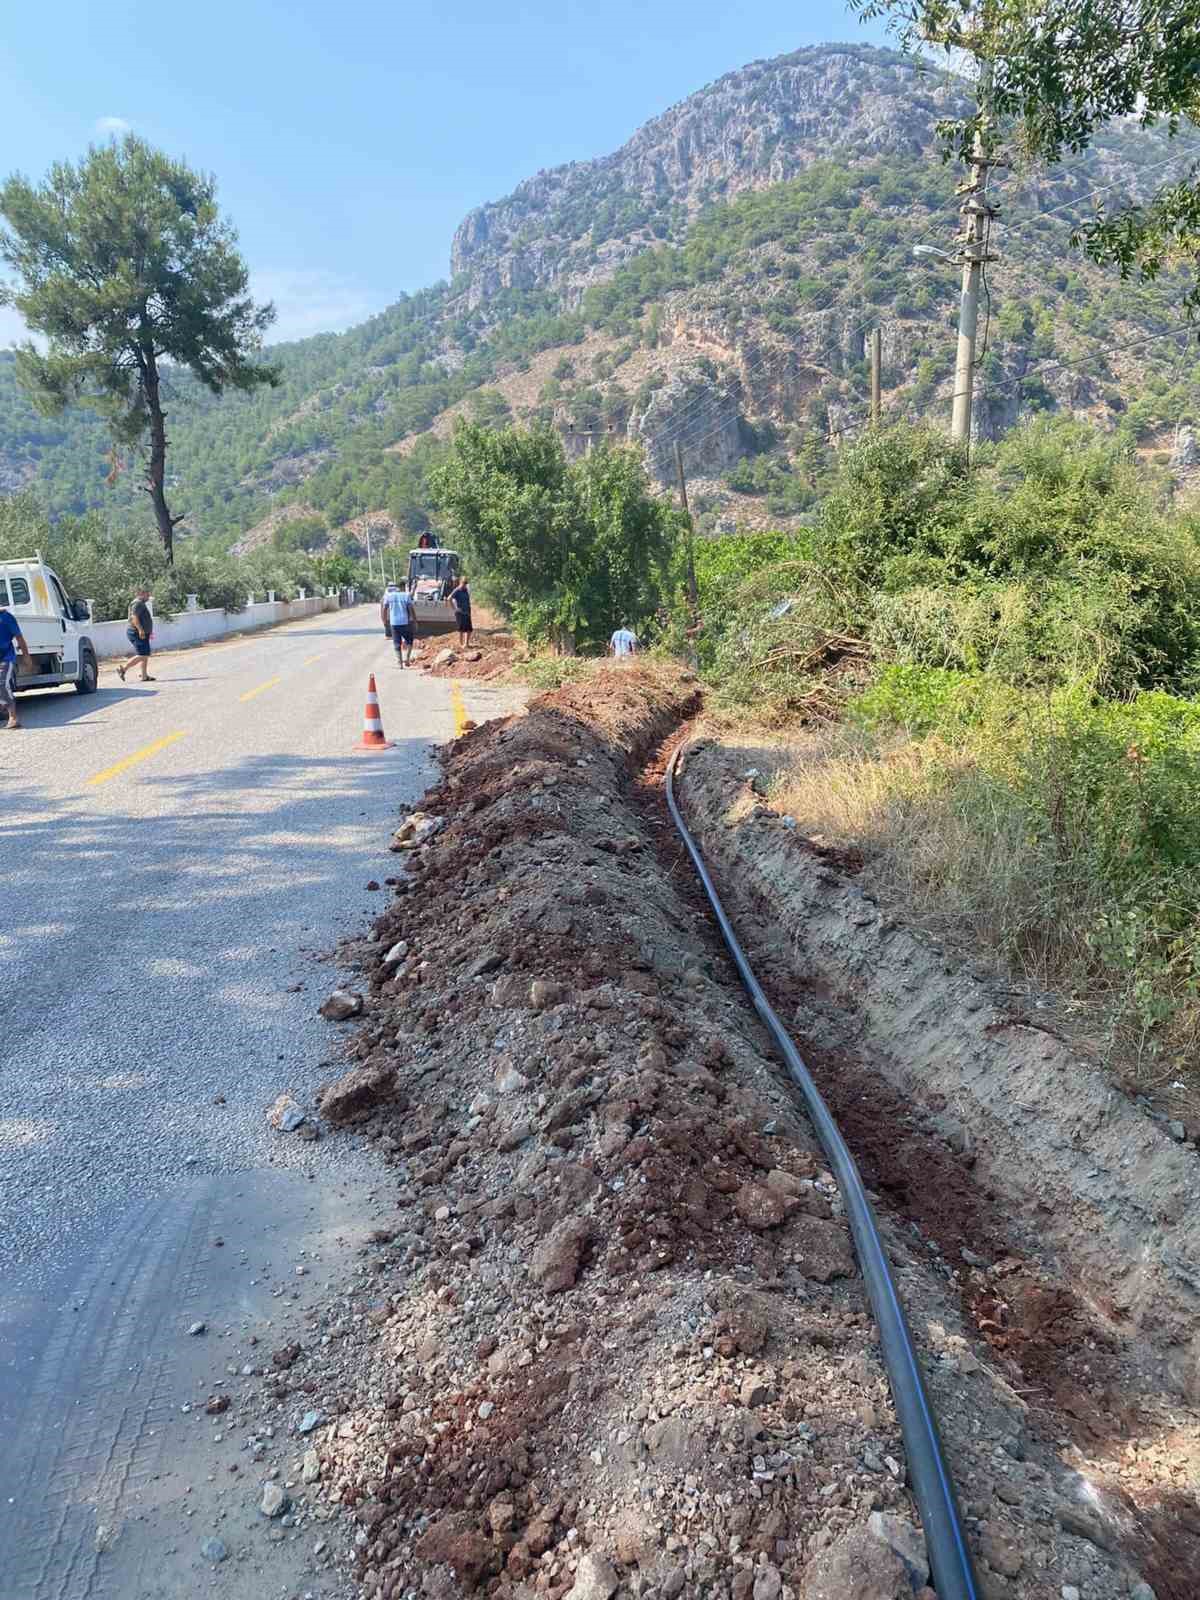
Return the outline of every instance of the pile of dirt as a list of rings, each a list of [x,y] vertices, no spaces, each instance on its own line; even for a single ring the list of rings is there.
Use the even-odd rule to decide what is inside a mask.
[[[369,982],[352,1070],[322,1098],[323,1114],[367,1133],[390,1166],[398,1215],[372,1246],[371,1291],[334,1310],[305,1382],[328,1425],[316,1446],[321,1498],[353,1510],[364,1594],[400,1596],[708,1596],[731,1600],[907,1600],[931,1593],[897,1425],[839,1197],[810,1131],[697,907],[663,815],[635,779],[694,706],[697,686],[685,673],[616,666],[535,702],[521,720],[488,724],[447,749],[443,777],[396,841],[410,867],[358,957]],[[888,1231],[990,1600],[1032,1600],[1074,1585],[1087,1600],[1113,1600],[1137,1591],[1111,1512],[1049,1452],[1030,1443],[1026,1403],[963,1328],[949,1275],[911,1234]]]
[[[459,647],[456,635],[452,633],[440,638],[431,637],[422,641],[424,662],[432,676],[459,679],[488,679],[500,677],[509,671],[525,653],[523,646],[511,633],[498,627],[475,630],[470,647],[464,650]]]

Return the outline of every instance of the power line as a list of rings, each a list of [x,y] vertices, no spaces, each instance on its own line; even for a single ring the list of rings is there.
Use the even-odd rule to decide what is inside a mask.
[[[719,403],[701,399],[672,419],[672,427],[655,436],[655,442],[677,440],[681,443],[701,441],[717,431],[714,427],[706,433],[696,431],[693,424],[703,420],[705,411],[711,416],[716,414]],[[1115,179],[1111,183],[1092,187],[1086,195],[1076,196],[1044,212],[1033,213],[1006,227],[1009,235],[1015,235],[1042,218],[1052,216],[1085,200],[1123,186],[1125,179]],[[1160,161],[1142,169],[1142,174],[1154,171],[1180,160],[1196,165],[1196,156],[1182,156],[1176,152]],[[852,341],[879,319],[873,313],[848,334]],[[761,369],[769,354],[765,349],[754,362],[748,363],[745,369],[746,376]],[[883,269],[857,287],[861,292],[893,268]],[[913,244],[919,244],[931,236],[935,230],[931,228]],[[688,424],[681,432],[673,431],[681,419]],[[986,393],[997,393],[997,386],[992,386]],[[1035,179],[1031,178],[1025,185],[1026,190]],[[858,421],[857,416],[848,421]]]

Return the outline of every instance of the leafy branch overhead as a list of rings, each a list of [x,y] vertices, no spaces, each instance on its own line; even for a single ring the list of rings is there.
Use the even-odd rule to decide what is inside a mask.
[[[993,67],[988,101],[969,114],[940,125],[948,153],[965,156],[984,117],[1002,128],[1014,125],[1018,141],[1031,158],[1052,163],[1089,148],[1100,129],[1114,120],[1135,121],[1143,127],[1162,126],[1171,138],[1200,121],[1200,0],[1103,0],[1081,7],[1076,0],[894,0],[850,0],[863,19],[890,18],[905,48],[921,56],[936,48],[952,60],[962,52]],[[1136,273],[1151,281],[1168,265],[1186,263],[1197,270],[1197,280],[1184,299],[1190,314],[1200,309],[1200,161],[1193,159],[1186,174],[1172,176],[1147,203],[1098,217],[1078,228],[1075,239],[1099,265],[1115,265],[1124,278]],[[1198,155],[1190,140],[1180,148],[1181,164]]]
[[[257,305],[248,293],[248,270],[236,246],[236,234],[217,209],[214,181],[130,135],[122,143],[92,148],[79,164],[57,163],[39,187],[16,175],[0,186],[0,257],[16,275],[16,287],[0,291],[0,303],[12,304],[44,346],[27,341],[17,353],[17,377],[42,415],[55,416],[81,401],[102,413],[118,442],[135,443],[150,435],[146,487],[168,560],[173,552],[173,529],[183,516],[171,514],[165,496],[166,431],[162,398],[163,362],[185,368],[214,395],[278,382],[276,368],[254,359],[275,313],[271,304]]]

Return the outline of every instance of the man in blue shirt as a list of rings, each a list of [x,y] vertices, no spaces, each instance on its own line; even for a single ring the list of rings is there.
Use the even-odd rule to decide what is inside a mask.
[[[397,588],[386,593],[384,599],[387,621],[390,625],[397,663],[401,667],[411,666],[415,634],[415,621],[412,596],[406,590]]]
[[[627,622],[623,622],[620,628],[614,632],[610,639],[609,650],[618,659],[629,658],[636,654],[638,643],[637,637],[629,627]]]
[[[17,621],[6,606],[7,588],[0,603],[0,712],[6,713],[8,729],[15,730],[22,726],[18,716],[15,689],[17,654],[18,649],[28,671],[32,666],[31,656]]]

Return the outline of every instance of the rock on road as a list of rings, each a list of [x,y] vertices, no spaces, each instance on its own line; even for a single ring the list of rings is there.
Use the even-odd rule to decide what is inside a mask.
[[[21,697],[24,732],[0,732],[0,1375],[0,1550],[21,1552],[0,1577],[0,1592],[36,1599],[251,1591],[249,1571],[232,1560],[213,1572],[193,1553],[208,1528],[187,1526],[175,1580],[125,1529],[181,1493],[157,1444],[181,1387],[203,1382],[197,1341],[178,1338],[192,1320],[270,1323],[269,1283],[360,1220],[371,1174],[344,1142],[303,1143],[270,1130],[263,1111],[283,1088],[304,1101],[326,1077],[341,1034],[316,1015],[336,973],[315,961],[383,904],[365,885],[397,867],[385,847],[398,815],[429,781],[431,749],[462,724],[511,709],[502,691],[399,672],[370,606],[153,660],[154,684],[120,683],[109,665],[93,698],[60,691]],[[369,671],[376,671],[389,752],[357,754]]]

